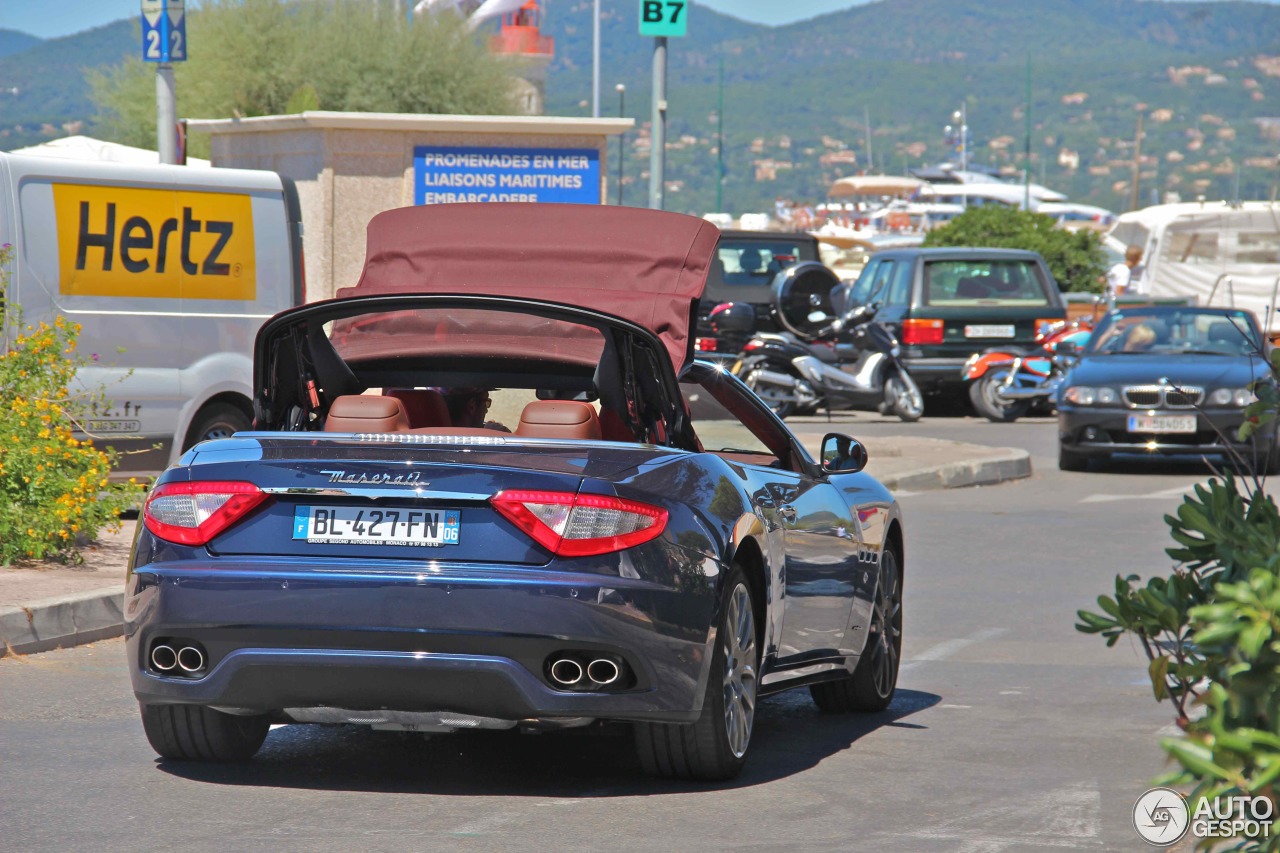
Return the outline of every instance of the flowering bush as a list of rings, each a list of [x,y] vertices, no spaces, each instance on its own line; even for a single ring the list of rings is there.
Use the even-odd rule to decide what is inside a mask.
[[[0,474],[0,564],[53,557],[79,562],[78,544],[91,539],[102,528],[118,529],[120,512],[135,505],[142,491],[136,482],[110,484],[107,477],[115,461],[114,454],[75,437],[73,432],[95,401],[67,394],[79,362],[75,354],[79,325],[58,317],[52,324],[22,325],[19,307],[5,302],[4,330],[6,346],[0,362]],[[7,291],[8,266],[12,250],[7,244],[0,248],[0,300]]]

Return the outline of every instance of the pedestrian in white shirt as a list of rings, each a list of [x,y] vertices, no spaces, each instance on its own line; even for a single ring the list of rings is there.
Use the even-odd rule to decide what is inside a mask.
[[[1127,293],[1131,295],[1140,292],[1141,271],[1135,271],[1142,259],[1143,254],[1142,247],[1135,245],[1129,245],[1126,249],[1124,261],[1116,264],[1108,270],[1105,279],[1107,293],[1110,301],[1114,302],[1115,298]]]

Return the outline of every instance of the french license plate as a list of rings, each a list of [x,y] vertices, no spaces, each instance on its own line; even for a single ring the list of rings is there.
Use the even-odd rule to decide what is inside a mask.
[[[1154,416],[1130,415],[1128,419],[1127,428],[1130,433],[1195,433],[1197,429],[1196,417],[1192,415],[1186,416]]]
[[[964,327],[965,338],[1013,338],[1015,334],[1015,327],[1011,324],[1006,325],[968,325]]]
[[[312,543],[333,544],[370,544],[433,547],[459,544],[460,512],[456,510],[439,510],[382,508],[378,509],[331,505],[327,506],[296,506],[292,538]]]

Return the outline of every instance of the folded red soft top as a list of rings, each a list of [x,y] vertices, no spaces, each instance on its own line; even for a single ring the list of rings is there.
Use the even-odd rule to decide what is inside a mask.
[[[681,214],[627,207],[541,203],[484,203],[431,205],[395,209],[378,214],[369,222],[365,266],[357,285],[337,291],[338,298],[383,293],[458,293],[532,298],[579,306],[619,316],[655,332],[662,340],[678,374],[689,357],[693,302],[701,297],[720,231],[707,221]]]

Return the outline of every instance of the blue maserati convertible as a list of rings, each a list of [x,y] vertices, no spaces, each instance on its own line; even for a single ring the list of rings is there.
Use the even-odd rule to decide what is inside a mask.
[[[562,728],[621,722],[632,726],[642,766],[654,774],[697,779],[730,779],[746,761],[759,696],[804,685],[824,712],[880,711],[894,696],[901,648],[905,534],[896,502],[863,468],[866,450],[852,437],[828,434],[815,460],[762,402],[724,370],[693,360],[692,326],[718,236],[714,226],[693,217],[640,209],[545,204],[481,204],[399,208],[372,219],[362,278],[335,298],[289,310],[264,323],[256,341],[254,431],[199,444],[159,478],[147,498],[127,580],[126,635],[131,676],[147,737],[159,755],[182,760],[245,760],[256,754],[272,724],[353,724],[400,731]],[[505,425],[486,419],[493,399],[518,401]]]

